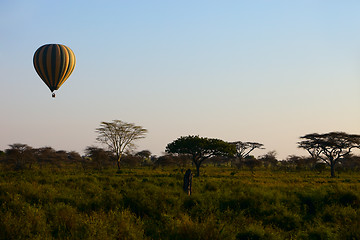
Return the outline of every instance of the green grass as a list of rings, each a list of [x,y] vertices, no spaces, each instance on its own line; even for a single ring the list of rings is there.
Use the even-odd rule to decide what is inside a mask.
[[[52,169],[30,170],[16,172],[8,171],[0,171],[0,239],[179,239],[360,239],[360,175],[355,173],[342,173],[336,178],[330,178],[328,173],[317,174],[313,172],[285,172],[257,171],[253,174],[249,171],[236,171],[230,168],[203,167],[201,177],[193,179],[193,193],[190,197],[182,192],[183,173],[176,169],[168,168],[155,170],[148,168],[124,169],[118,174],[114,168],[101,171],[85,171],[74,168],[61,170]]]

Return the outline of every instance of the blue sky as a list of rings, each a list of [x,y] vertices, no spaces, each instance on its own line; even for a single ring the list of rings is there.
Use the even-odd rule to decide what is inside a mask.
[[[305,151],[298,149],[296,143],[302,135],[315,132],[343,131],[360,135],[360,1],[134,1],[33,1],[1,0],[0,5],[0,95],[1,107],[0,130],[0,149],[6,149],[9,144],[20,142],[35,147],[50,146],[56,149],[82,151],[88,146],[97,144],[95,130],[101,122],[117,119],[143,126],[149,130],[147,137],[138,142],[138,150],[149,149],[153,154],[160,155],[168,143],[181,136],[196,135],[222,139],[226,141],[256,141],[264,144],[266,149],[253,153],[258,156],[275,149],[281,159],[291,154],[306,155]],[[32,57],[37,48],[46,43],[61,43],[71,48],[76,56],[77,64],[73,73],[57,92],[57,97],[53,100],[49,90],[37,75],[32,64]]]

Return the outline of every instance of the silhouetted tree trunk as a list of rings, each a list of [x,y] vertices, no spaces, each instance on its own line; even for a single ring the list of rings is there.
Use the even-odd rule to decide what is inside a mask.
[[[120,162],[121,158],[121,154],[117,156],[117,166],[119,171],[121,167],[120,163],[122,162]]]
[[[335,177],[335,166],[333,163],[331,166],[331,177]]]
[[[200,175],[200,167],[201,163],[197,162],[195,162],[196,170],[196,177],[199,177]]]

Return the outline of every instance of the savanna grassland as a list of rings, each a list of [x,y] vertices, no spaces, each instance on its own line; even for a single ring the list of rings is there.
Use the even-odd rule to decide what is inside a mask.
[[[320,173],[307,171],[295,172],[260,170],[254,172],[223,167],[208,167],[202,168],[202,176],[193,179],[193,194],[189,197],[182,191],[183,173],[180,169],[170,168],[148,168],[124,169],[118,173],[113,169],[106,169],[102,171],[73,168],[62,169],[50,168],[0,172],[0,239],[180,239],[360,239],[360,175],[356,173],[341,173],[335,178],[330,178],[328,172]]]

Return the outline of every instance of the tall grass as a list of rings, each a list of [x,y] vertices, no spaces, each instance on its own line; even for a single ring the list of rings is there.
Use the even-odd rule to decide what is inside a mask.
[[[29,170],[16,172],[8,171],[0,171],[0,239],[360,239],[360,176],[349,173],[343,174],[336,178],[329,178],[326,173],[318,175],[311,172],[272,172],[260,171],[253,173],[249,171],[234,172],[231,168],[205,167],[203,177],[193,178],[193,194],[189,196],[182,192],[183,173],[176,169],[151,169],[147,168],[125,169],[118,173],[112,169],[97,171],[75,169],[57,170],[51,169]]]

